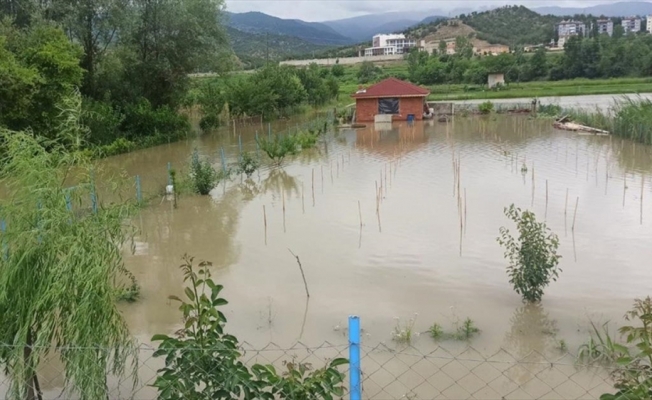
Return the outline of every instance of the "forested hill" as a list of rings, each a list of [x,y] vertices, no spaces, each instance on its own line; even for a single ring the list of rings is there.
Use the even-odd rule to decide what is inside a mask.
[[[264,65],[266,60],[278,61],[289,57],[323,51],[327,46],[315,44],[292,36],[265,33],[258,34],[241,31],[228,26],[227,31],[233,51],[237,55],[245,69],[255,68]]]
[[[353,43],[353,40],[338,33],[330,27],[321,23],[307,22],[299,20],[283,19],[268,15],[260,12],[230,13],[226,12],[225,21],[227,25],[240,31],[257,34],[266,34],[283,35],[292,36],[313,44],[336,46],[349,44]]]
[[[476,30],[478,38],[493,43],[513,45],[538,44],[548,42],[554,37],[555,24],[562,19],[556,16],[539,14],[523,6],[507,6],[489,11],[464,15],[460,15],[459,19]]]
[[[475,12],[468,14],[462,14],[453,21],[458,21],[457,26],[464,29],[460,29],[460,35],[468,35],[469,27],[475,31],[475,37],[493,44],[514,45],[538,44],[548,42],[554,37],[555,24],[563,18],[549,15],[541,15],[523,6],[508,6],[484,12]],[[447,30],[454,36],[456,23],[447,20],[443,21],[436,21],[416,26],[405,31],[406,35],[423,37],[435,33],[445,25]]]

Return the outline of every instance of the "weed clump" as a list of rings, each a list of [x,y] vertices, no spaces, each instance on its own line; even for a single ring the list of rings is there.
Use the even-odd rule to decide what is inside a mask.
[[[478,106],[478,109],[481,114],[489,114],[494,111],[494,105],[491,101],[487,101],[482,103]]]
[[[398,343],[403,344],[410,344],[415,336],[419,334],[414,332],[414,327],[417,318],[417,314],[416,314],[411,318],[403,325],[398,317],[396,319],[396,325],[392,333],[392,340]]]

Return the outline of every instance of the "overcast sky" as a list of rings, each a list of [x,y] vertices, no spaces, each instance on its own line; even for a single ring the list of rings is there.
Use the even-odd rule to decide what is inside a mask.
[[[414,10],[416,14],[420,10],[441,10],[448,13],[461,8],[475,8],[479,9],[490,6],[497,6],[509,4],[521,4],[528,7],[547,6],[585,7],[603,3],[612,3],[616,0],[514,0],[510,1],[502,0],[463,0],[459,1],[441,0],[226,0],[228,11],[235,12],[258,11],[283,18],[295,18],[307,21],[321,21],[351,17],[367,14],[389,12]],[[428,13],[424,18],[432,14]]]

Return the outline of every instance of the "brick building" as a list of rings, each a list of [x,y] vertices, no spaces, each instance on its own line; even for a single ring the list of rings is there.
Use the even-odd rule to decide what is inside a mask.
[[[359,90],[350,96],[356,100],[356,122],[373,122],[377,114],[392,114],[392,121],[406,121],[410,115],[415,120],[421,120],[426,109],[426,99],[430,92],[426,89],[395,78],[389,78],[367,88]]]

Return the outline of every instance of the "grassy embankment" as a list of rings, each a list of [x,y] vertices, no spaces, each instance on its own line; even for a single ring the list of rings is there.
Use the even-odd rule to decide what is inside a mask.
[[[519,83],[512,83],[507,85],[499,91],[487,90],[483,86],[462,84],[446,84],[429,86],[431,93],[428,100],[462,100],[485,99],[524,98],[603,94],[624,94],[652,92],[652,78],[642,78],[586,79],[581,79],[557,81],[538,81]],[[344,105],[352,103],[350,94],[356,91],[359,85],[357,81],[357,72],[360,66],[346,66],[344,76],[340,78],[340,89],[339,104]],[[401,78],[407,78],[407,65],[402,62],[381,67],[382,72],[379,77],[395,76]]]

